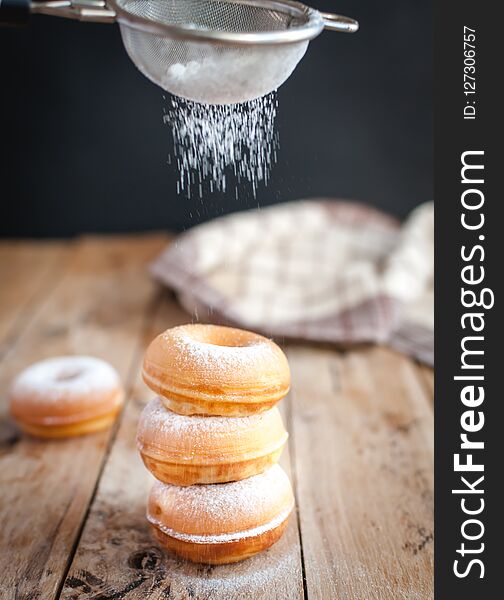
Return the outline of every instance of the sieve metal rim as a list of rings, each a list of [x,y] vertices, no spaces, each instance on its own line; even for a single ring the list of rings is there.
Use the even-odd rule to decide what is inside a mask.
[[[199,29],[161,23],[132,13],[122,6],[127,0],[108,0],[107,5],[115,11],[117,20],[121,26],[156,35],[179,40],[198,42],[207,42],[229,46],[248,46],[289,44],[312,40],[320,34],[325,26],[324,19],[321,13],[314,9],[294,0],[217,0],[221,3],[233,3],[280,11],[296,17],[304,17],[306,22],[288,29],[256,32],[239,32]]]

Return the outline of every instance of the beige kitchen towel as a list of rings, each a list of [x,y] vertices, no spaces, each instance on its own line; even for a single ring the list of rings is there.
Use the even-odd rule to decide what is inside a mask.
[[[232,214],[198,226],[179,236],[150,266],[155,277],[175,291],[182,305],[199,321],[226,323],[258,331],[275,338],[292,338],[343,344],[376,342],[388,344],[428,364],[433,364],[433,206],[429,203],[419,206],[402,225],[393,218],[363,204],[323,199],[315,199],[277,205],[263,209]]]

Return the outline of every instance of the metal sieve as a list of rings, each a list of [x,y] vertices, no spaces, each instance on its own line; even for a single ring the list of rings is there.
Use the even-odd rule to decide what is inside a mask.
[[[25,0],[0,0],[0,10],[5,4],[29,7],[27,12],[47,14],[89,21],[118,22],[125,47],[132,61],[145,76],[170,93],[197,102],[211,104],[229,104],[247,101],[264,95],[278,88],[290,75],[305,53],[309,41],[319,35],[323,29],[345,32],[357,32],[358,24],[355,20],[335,14],[322,13],[292,0],[51,0],[29,2]]]

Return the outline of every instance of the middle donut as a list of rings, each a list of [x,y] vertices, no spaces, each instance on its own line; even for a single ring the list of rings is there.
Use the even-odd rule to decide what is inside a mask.
[[[277,462],[288,437],[277,406],[258,414],[245,417],[208,417],[179,415],[165,408],[160,398],[156,397],[147,404],[140,417],[137,434],[137,445],[145,465],[158,480],[167,483],[184,486],[199,484],[222,483],[244,479],[260,473]]]

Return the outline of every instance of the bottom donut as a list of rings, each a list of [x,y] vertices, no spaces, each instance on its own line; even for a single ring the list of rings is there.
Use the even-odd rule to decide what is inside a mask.
[[[288,523],[288,516],[281,524],[270,530],[258,535],[232,541],[217,543],[197,543],[178,539],[167,534],[154,525],[149,526],[160,545],[184,559],[196,563],[211,564],[215,565],[235,563],[251,557],[269,548],[280,539]]]
[[[224,564],[238,562],[267,549],[279,540],[286,528],[289,516],[294,506],[294,498],[288,477],[279,465],[275,465],[263,473],[235,482],[184,487],[156,482],[150,492],[147,509],[147,517],[157,541],[165,548],[192,562],[210,564]]]

